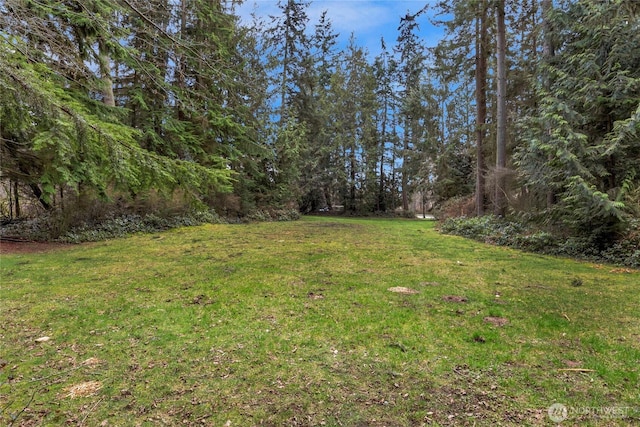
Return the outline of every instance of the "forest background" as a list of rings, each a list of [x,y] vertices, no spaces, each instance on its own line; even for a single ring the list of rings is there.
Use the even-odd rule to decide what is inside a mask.
[[[189,0],[92,0],[88,1],[2,0],[0,4],[0,68],[1,214],[7,224],[23,217],[37,218],[52,239],[116,218],[122,224],[134,216],[160,225],[175,217],[200,219],[287,218],[305,213],[330,210],[363,215],[432,210],[439,217],[476,216],[476,220],[449,223],[449,230],[478,235],[497,228],[504,239],[535,250],[564,244],[561,254],[624,253],[623,263],[640,264],[638,220],[640,201],[640,3],[633,0],[525,0],[517,1],[491,0],[429,2],[399,18],[396,40],[382,40],[375,58],[352,37],[346,48],[338,47],[332,23],[326,13],[312,23],[307,14],[309,3],[291,0],[279,2],[279,13],[267,19],[240,20],[235,11],[240,2]],[[445,36],[435,47],[426,47],[417,30],[424,18],[444,28]]]

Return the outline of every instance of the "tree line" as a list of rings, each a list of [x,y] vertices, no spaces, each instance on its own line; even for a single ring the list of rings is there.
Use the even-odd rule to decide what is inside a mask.
[[[41,211],[83,208],[98,200],[131,205],[153,197],[180,198],[187,206],[208,207],[229,215],[242,215],[260,208],[288,207],[307,212],[340,206],[349,213],[409,211],[416,195],[445,211],[468,214],[519,215],[604,239],[623,229],[640,210],[640,4],[633,0],[452,0],[439,2],[399,17],[396,40],[380,40],[380,52],[374,57],[352,36],[346,48],[337,47],[337,34],[325,12],[316,22],[309,21],[307,1],[281,0],[276,16],[242,23],[233,11],[238,2],[193,0],[1,0],[0,5],[0,126],[4,215],[20,216],[20,205],[35,199]],[[445,37],[434,47],[426,47],[418,29],[430,19],[445,29]]]

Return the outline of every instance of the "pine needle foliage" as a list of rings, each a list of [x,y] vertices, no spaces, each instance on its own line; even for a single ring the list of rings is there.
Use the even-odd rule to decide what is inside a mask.
[[[111,191],[134,195],[153,189],[167,194],[180,189],[198,199],[213,192],[230,191],[233,172],[225,155],[231,150],[221,147],[226,144],[239,146],[246,137],[239,123],[243,119],[240,106],[231,108],[232,98],[220,93],[231,93],[229,74],[238,71],[224,65],[237,60],[233,56],[235,22],[219,6],[188,5],[199,8],[188,22],[202,29],[196,36],[188,34],[186,23],[176,35],[170,32],[171,16],[147,15],[150,11],[138,2],[95,1],[91,2],[36,2],[12,0],[3,3],[3,28],[7,28],[0,39],[0,88],[2,99],[0,122],[3,154],[2,176],[30,187],[45,208],[50,210],[54,193],[59,189],[72,189],[80,195],[106,196]]]
[[[561,2],[550,18],[558,46],[555,55],[543,63],[539,71],[538,92],[540,99],[537,110],[524,120],[524,137],[516,155],[516,162],[527,186],[539,196],[551,191],[555,202],[547,208],[546,215],[550,222],[568,226],[580,235],[590,235],[602,245],[614,238],[617,231],[621,230],[632,215],[637,214],[638,204],[636,189],[640,184],[640,33],[638,29],[639,6],[637,2],[619,0],[610,2]]]

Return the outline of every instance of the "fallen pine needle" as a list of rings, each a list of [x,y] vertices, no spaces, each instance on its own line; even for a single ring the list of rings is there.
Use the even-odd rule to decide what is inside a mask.
[[[558,371],[565,371],[582,372],[595,372],[595,370],[593,369],[575,368],[560,368],[562,369],[558,369]]]

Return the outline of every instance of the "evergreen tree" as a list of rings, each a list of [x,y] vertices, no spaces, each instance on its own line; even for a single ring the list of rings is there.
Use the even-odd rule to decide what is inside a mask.
[[[300,91],[300,83],[299,78],[305,73],[309,48],[309,39],[306,33],[308,18],[306,11],[309,3],[295,0],[280,0],[277,5],[281,11],[280,16],[272,16],[272,27],[268,29],[266,36],[267,40],[265,46],[268,50],[270,68],[276,72],[273,74],[275,91],[278,97],[277,104],[280,125],[284,126],[289,119],[288,115],[293,105],[293,99]]]
[[[396,149],[394,117],[398,107],[398,101],[394,87],[397,63],[387,48],[385,41],[382,38],[381,43],[382,52],[374,59],[374,74],[377,85],[376,89],[378,110],[376,121],[378,126],[377,132],[378,138],[377,154],[378,158],[378,192],[376,201],[375,210],[383,212],[395,208],[395,203],[391,195],[393,191],[393,182],[391,178],[395,165],[393,153]]]
[[[435,62],[435,73],[439,78],[439,84],[449,87],[454,97],[458,95],[460,88],[472,87],[474,92],[475,123],[471,124],[466,118],[468,114],[464,108],[450,108],[442,110],[443,114],[450,112],[447,124],[456,124],[462,128],[448,126],[446,132],[452,135],[465,135],[465,129],[473,128],[475,136],[475,152],[473,157],[475,161],[475,209],[478,216],[484,215],[486,206],[486,177],[487,171],[485,158],[489,155],[486,142],[490,129],[490,123],[488,115],[490,82],[488,77],[490,50],[490,33],[489,0],[463,1],[438,2],[437,11],[449,19],[435,22],[446,27],[446,36],[434,50]],[[438,161],[440,173],[437,178],[445,185],[437,186],[443,190],[451,187],[448,183],[457,179],[446,175],[448,169],[444,163],[445,156]],[[462,147],[447,149],[445,153],[466,152]],[[473,69],[473,74],[465,72]]]
[[[496,102],[497,106],[496,119],[496,170],[494,206],[494,214],[497,216],[505,216],[507,205],[506,171],[507,127],[507,82],[506,57],[507,53],[506,40],[505,7],[504,0],[497,0],[495,7],[497,35],[496,36],[497,45],[496,49],[497,75],[497,85]]]
[[[365,117],[367,112],[362,109],[366,90],[369,86],[365,82],[369,72],[369,67],[366,61],[366,55],[362,48],[356,46],[353,34],[346,51],[333,80],[333,88],[334,122],[337,130],[336,137],[339,144],[341,153],[340,157],[339,188],[340,197],[344,206],[345,211],[354,213],[359,210],[358,197],[363,175],[362,166],[362,147]]]
[[[186,24],[180,28],[181,34],[169,34],[170,16],[159,13],[148,16],[140,4],[125,0],[120,4],[109,1],[83,2],[25,2],[10,0],[4,4],[3,25],[0,89],[3,93],[1,125],[4,175],[27,185],[45,208],[51,208],[56,188],[72,188],[83,198],[96,194],[105,198],[113,189],[133,194],[153,188],[165,191],[182,188],[199,197],[211,191],[228,189],[230,172],[215,146],[221,135],[237,138],[243,132],[237,125],[238,115],[219,106],[231,104],[229,81],[240,80],[231,66],[233,47],[229,38],[219,38],[220,34],[233,34],[234,24],[221,9],[219,4],[190,2],[190,23],[200,29],[198,36],[188,37]],[[169,81],[169,56],[182,58],[177,63],[183,73],[176,83]],[[142,39],[139,51],[127,38],[128,31]],[[204,87],[226,95],[215,98],[201,96]],[[171,121],[169,111],[173,108],[190,112]],[[215,82],[205,82],[204,74],[215,77]],[[120,106],[132,107],[128,117]],[[189,81],[186,74],[190,69],[193,78]],[[195,45],[206,46],[198,52]],[[123,19],[129,13],[136,18]]]
[[[575,232],[592,237],[596,244],[607,244],[624,223],[626,215],[637,209],[637,193],[640,162],[639,114],[640,110],[640,38],[638,28],[640,7],[637,2],[618,0],[604,3],[595,1],[563,2],[545,18],[554,30],[555,56],[548,55],[539,73],[542,83],[537,88],[541,100],[537,112],[524,120],[525,137],[517,153],[518,165],[528,186],[541,197],[552,191],[556,202],[547,210],[547,218],[570,226]]]
[[[333,31],[331,22],[328,18],[324,11],[315,27],[315,32],[311,38],[311,50],[305,61],[306,69],[301,83],[302,89],[298,97],[298,117],[307,130],[306,148],[303,155],[304,164],[301,177],[302,197],[300,201],[300,208],[304,213],[331,206],[333,193],[331,173],[332,167],[332,154],[336,150],[334,134],[335,130],[330,119],[332,106],[329,101],[331,86],[331,76],[335,70],[336,64],[336,56],[335,49],[337,34]]]
[[[422,80],[426,67],[426,59],[425,48],[416,33],[418,26],[417,18],[426,10],[426,7],[414,14],[408,14],[400,20],[396,51],[399,55],[398,68],[398,82],[401,88],[402,105],[400,109],[400,115],[402,119],[403,139],[403,145],[401,153],[402,161],[401,180],[402,184],[402,207],[405,212],[409,210],[409,198],[412,193],[412,178],[416,176],[419,168],[420,157],[416,155],[417,147],[423,136],[425,115],[424,102],[422,88]]]

